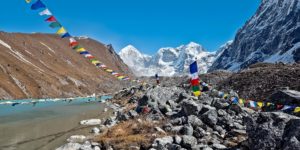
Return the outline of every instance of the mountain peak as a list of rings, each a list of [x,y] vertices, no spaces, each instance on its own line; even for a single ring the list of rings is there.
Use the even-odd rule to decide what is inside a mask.
[[[198,63],[199,69],[201,73],[205,73],[208,69],[214,60],[216,56],[214,52],[206,52],[204,48],[199,44],[194,42],[190,42],[190,43],[186,45],[182,45],[176,48],[170,47],[164,47],[159,49],[155,55],[151,56],[143,55],[144,54],[137,55],[137,53],[140,53],[134,46],[130,45],[126,47],[121,50],[120,55],[123,60],[132,70],[136,75],[141,76],[152,76],[154,72],[159,74],[161,76],[175,76],[188,74],[188,69],[191,62],[195,61],[196,57]]]

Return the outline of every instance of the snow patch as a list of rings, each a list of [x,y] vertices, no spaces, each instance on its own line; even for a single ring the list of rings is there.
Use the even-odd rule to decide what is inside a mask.
[[[49,47],[49,46],[42,42],[39,43],[41,44],[47,48],[47,49],[53,53],[55,53],[55,51]]]
[[[12,47],[0,39],[0,44],[4,46],[10,50],[10,51],[9,53],[21,61],[25,63],[29,64],[33,66],[40,71],[45,72],[45,71],[33,64],[24,57],[24,55],[23,55],[17,51],[13,50]]]
[[[71,77],[66,77],[73,82],[77,87],[82,86],[86,87],[86,85],[80,81],[76,79]]]
[[[31,96],[29,95],[25,85],[22,84],[18,79],[11,75],[10,75],[12,79],[13,79],[15,83],[22,91],[27,97]]]

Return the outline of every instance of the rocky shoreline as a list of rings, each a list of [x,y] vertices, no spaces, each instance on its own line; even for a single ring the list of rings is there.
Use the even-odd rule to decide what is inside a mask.
[[[68,144],[62,146],[57,150],[74,149],[86,150],[109,149],[138,149],[181,150],[188,149],[197,150],[203,149],[207,150],[212,149],[300,149],[300,127],[300,118],[281,112],[260,112],[236,105],[232,105],[229,101],[222,98],[215,97],[211,92],[204,93],[199,98],[191,96],[190,89],[186,89],[181,86],[158,86],[144,85],[125,89],[116,93],[113,99],[107,102],[114,111],[113,116],[103,121],[96,127],[92,129],[94,136],[83,140],[69,140]],[[236,96],[238,93],[231,92],[232,96]]]

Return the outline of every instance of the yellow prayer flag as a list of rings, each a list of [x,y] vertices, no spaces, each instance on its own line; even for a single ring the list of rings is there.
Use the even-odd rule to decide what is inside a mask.
[[[300,113],[300,107],[296,107],[294,111],[294,113]]]
[[[79,52],[85,52],[87,50],[84,48],[80,48],[75,51]]]
[[[108,69],[105,71],[110,73],[114,71],[110,69],[109,69]]]
[[[201,95],[201,92],[199,91],[195,92],[193,92],[194,96],[198,97],[199,96]]]
[[[93,59],[92,64],[96,65],[101,63],[99,62],[101,61],[94,60]]]
[[[257,104],[261,109],[263,106],[263,102],[257,102]]]
[[[268,101],[267,106],[271,106],[273,104],[269,102]]]
[[[222,98],[227,99],[228,95],[229,94],[224,94],[224,97]]]
[[[126,77],[124,76],[119,76],[118,79],[122,79]]]
[[[59,35],[67,33],[66,32],[66,31],[64,27],[61,27],[57,32],[56,34],[60,34]]]
[[[239,99],[239,104],[243,104],[242,105],[244,104],[244,100],[243,99]]]

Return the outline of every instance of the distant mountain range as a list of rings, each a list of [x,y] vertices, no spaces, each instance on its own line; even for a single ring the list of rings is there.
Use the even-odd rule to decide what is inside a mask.
[[[151,56],[143,54],[137,49],[134,46],[130,45],[122,49],[119,54],[122,59],[132,70],[135,75],[140,76],[154,76],[157,72],[161,76],[175,76],[187,74],[189,73],[188,69],[190,64],[197,59],[199,70],[202,73],[206,73],[208,69],[212,64],[218,54],[215,52],[208,52],[199,44],[192,42],[186,45],[182,45],[176,48],[168,47],[159,49],[155,55]]]
[[[181,75],[187,74],[188,65],[194,60],[198,58],[199,67],[200,73],[222,69],[223,70],[238,71],[258,62],[263,62],[274,63],[278,62],[289,63],[300,62],[300,0],[262,0],[261,4],[254,16],[238,31],[234,40],[228,42],[215,52],[208,52],[200,45],[192,42],[192,43],[175,48],[162,48],[153,56],[144,55],[131,45],[126,47],[119,53],[124,62],[133,70],[136,75],[143,76],[151,76],[156,73],[166,76]]]

